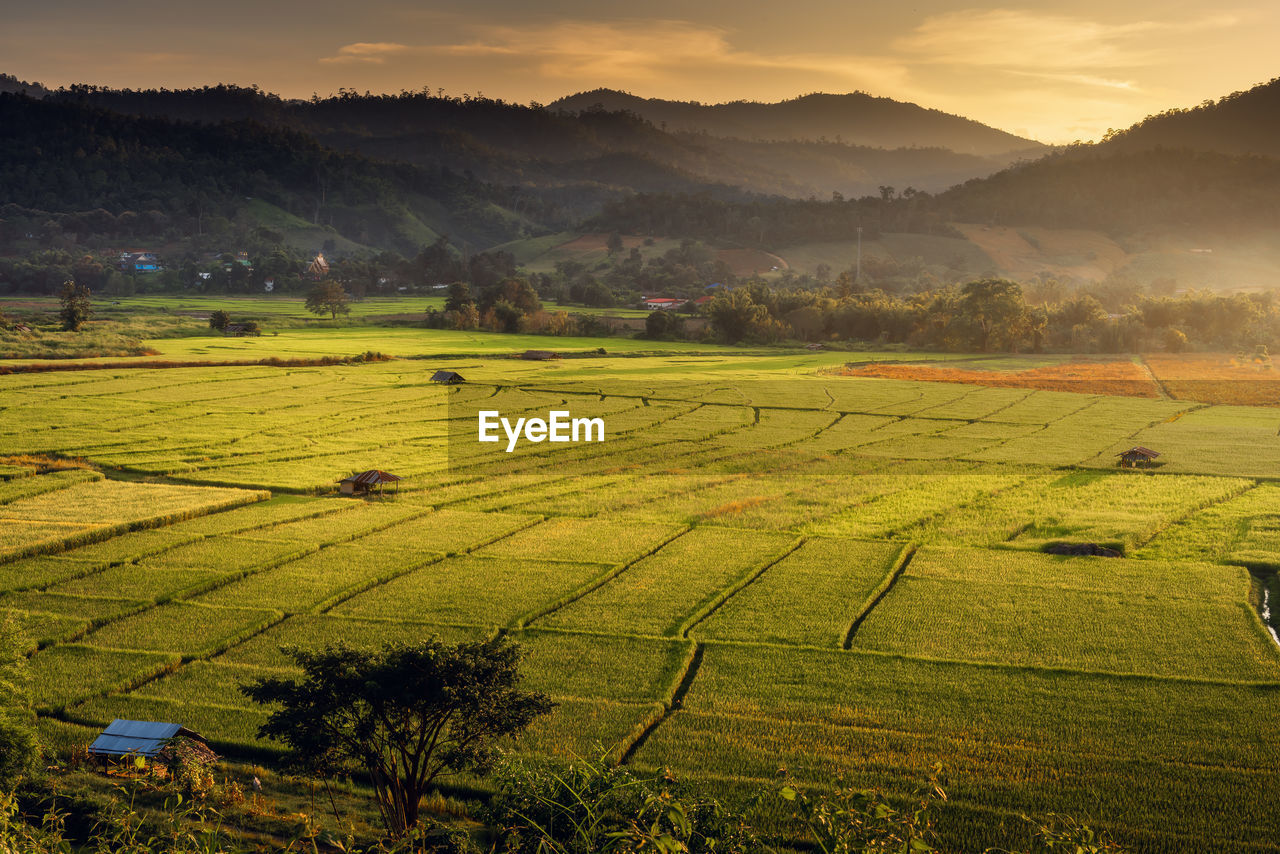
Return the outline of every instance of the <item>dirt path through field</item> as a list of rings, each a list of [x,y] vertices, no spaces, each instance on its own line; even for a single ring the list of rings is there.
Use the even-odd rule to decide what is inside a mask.
[[[1163,399],[1172,400],[1174,399],[1165,386],[1151,369],[1145,357],[1139,357],[1139,365],[1142,369],[1149,377]]]

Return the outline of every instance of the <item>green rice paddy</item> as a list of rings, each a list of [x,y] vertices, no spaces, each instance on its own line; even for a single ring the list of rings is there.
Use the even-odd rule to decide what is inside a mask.
[[[85,459],[97,472],[38,474],[20,462],[0,471],[0,609],[19,612],[32,638],[37,705],[46,716],[98,725],[117,717],[182,721],[230,752],[270,753],[239,684],[292,668],[281,646],[512,636],[526,647],[528,682],[560,704],[515,749],[553,755],[608,755],[644,767],[668,767],[731,792],[787,770],[802,783],[827,784],[837,775],[905,794],[941,761],[951,799],[939,814],[946,843],[966,852],[1007,842],[1019,814],[1072,813],[1143,851],[1260,851],[1280,837],[1280,652],[1258,615],[1258,573],[1280,566],[1280,410],[829,376],[818,371],[850,355],[679,351],[534,363],[504,358],[526,345],[507,336],[421,338],[423,330],[293,330],[229,348],[350,348],[355,332],[384,335],[384,353],[413,332],[415,354],[445,357],[326,367],[143,368],[0,376],[0,455],[48,454]],[[605,443],[520,445],[511,453],[474,442],[476,411],[532,417],[559,408],[606,420]],[[336,496],[337,479],[373,467],[403,476],[395,491],[369,500]],[[1117,470],[1114,454],[1139,442],[1165,451],[1156,469]],[[1055,556],[1047,546],[1108,546],[1123,557]],[[186,357],[224,342],[195,338],[166,342]],[[441,367],[464,374],[466,385],[445,388],[428,380]]]

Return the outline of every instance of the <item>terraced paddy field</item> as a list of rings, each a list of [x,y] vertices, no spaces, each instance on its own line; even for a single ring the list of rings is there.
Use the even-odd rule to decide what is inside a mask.
[[[237,689],[257,676],[289,671],[281,646],[510,635],[526,646],[528,681],[560,703],[515,749],[550,755],[608,755],[644,768],[668,767],[734,794],[785,769],[805,784],[847,779],[907,794],[940,761],[950,796],[939,826],[952,851],[1004,844],[1024,814],[1067,813],[1101,826],[1138,851],[1274,851],[1280,835],[1280,650],[1259,615],[1260,578],[1280,565],[1280,409],[823,374],[833,354],[669,354],[529,363],[486,355],[314,368],[123,369],[0,376],[0,609],[18,611],[31,636],[38,707],[57,727],[98,726],[115,717],[182,721],[231,754],[268,758],[275,748],[255,737],[263,715]],[[605,421],[603,443],[477,443],[477,412],[543,418],[552,409]],[[372,467],[404,476],[395,495],[367,500],[334,495],[336,479]],[[1118,470],[1114,455],[1137,443],[1162,450],[1158,468]],[[36,475],[36,454],[80,458],[96,469]],[[438,368],[463,372],[468,383],[445,388],[428,381]],[[1121,557],[1049,555],[1063,548],[1108,547]]]

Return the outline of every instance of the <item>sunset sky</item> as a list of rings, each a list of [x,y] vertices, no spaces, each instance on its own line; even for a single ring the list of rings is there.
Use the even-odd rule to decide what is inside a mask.
[[[1280,76],[1274,43],[1280,28],[1280,4],[1270,0],[1107,0],[1071,0],[986,6],[928,0],[889,2],[820,0],[762,3],[722,0],[616,3],[569,0],[532,4],[503,0],[442,0],[438,2],[297,0],[229,0],[216,4],[166,0],[45,0],[6,9],[0,31],[0,71],[53,86],[82,82],[124,87],[180,87],[216,83],[255,84],[290,98],[332,93],[342,87],[379,92],[428,87],[451,94],[476,93],[518,102],[546,102],[582,90],[608,86],[643,96],[715,102],[743,99],[775,101],[810,92],[864,91],[937,108],[1051,143],[1092,138],[1170,107],[1186,107]]]

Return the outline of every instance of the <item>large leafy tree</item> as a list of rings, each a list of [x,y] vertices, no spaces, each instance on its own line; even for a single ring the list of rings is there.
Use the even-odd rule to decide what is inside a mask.
[[[264,678],[241,689],[256,702],[277,707],[259,730],[259,735],[286,744],[294,766],[321,775],[360,769],[370,775],[387,831],[401,837],[417,825],[420,800],[441,777],[460,772],[487,774],[497,756],[495,741],[518,733],[554,706],[545,694],[518,690],[521,649],[504,638],[452,645],[435,638],[412,645],[390,644],[377,651],[356,650],[341,645],[314,652],[290,647],[285,652],[303,669],[301,679]]]
[[[1013,350],[1025,332],[1026,308],[1020,284],[1002,279],[987,278],[966,283],[962,288],[960,306],[963,317],[973,326],[974,342],[982,352],[986,352],[994,341],[998,340]]]
[[[230,322],[230,314],[224,310],[216,309],[211,312],[208,323],[211,330],[223,331]]]
[[[334,320],[340,312],[345,315],[350,313],[350,307],[348,303],[348,295],[340,283],[331,281],[318,283],[308,294],[305,301],[305,307],[314,314],[321,315],[329,312]]]
[[[769,319],[767,306],[756,303],[748,291],[739,289],[718,294],[708,305],[707,313],[713,328],[729,343],[736,343],[749,335]]]
[[[70,331],[80,331],[84,323],[88,321],[92,315],[91,294],[87,286],[69,280],[64,283],[59,295],[61,306],[60,316],[65,330]]]
[[[455,281],[448,286],[446,299],[444,307],[444,311],[461,311],[468,306],[474,306],[474,301],[472,297],[469,284],[465,282]]]

